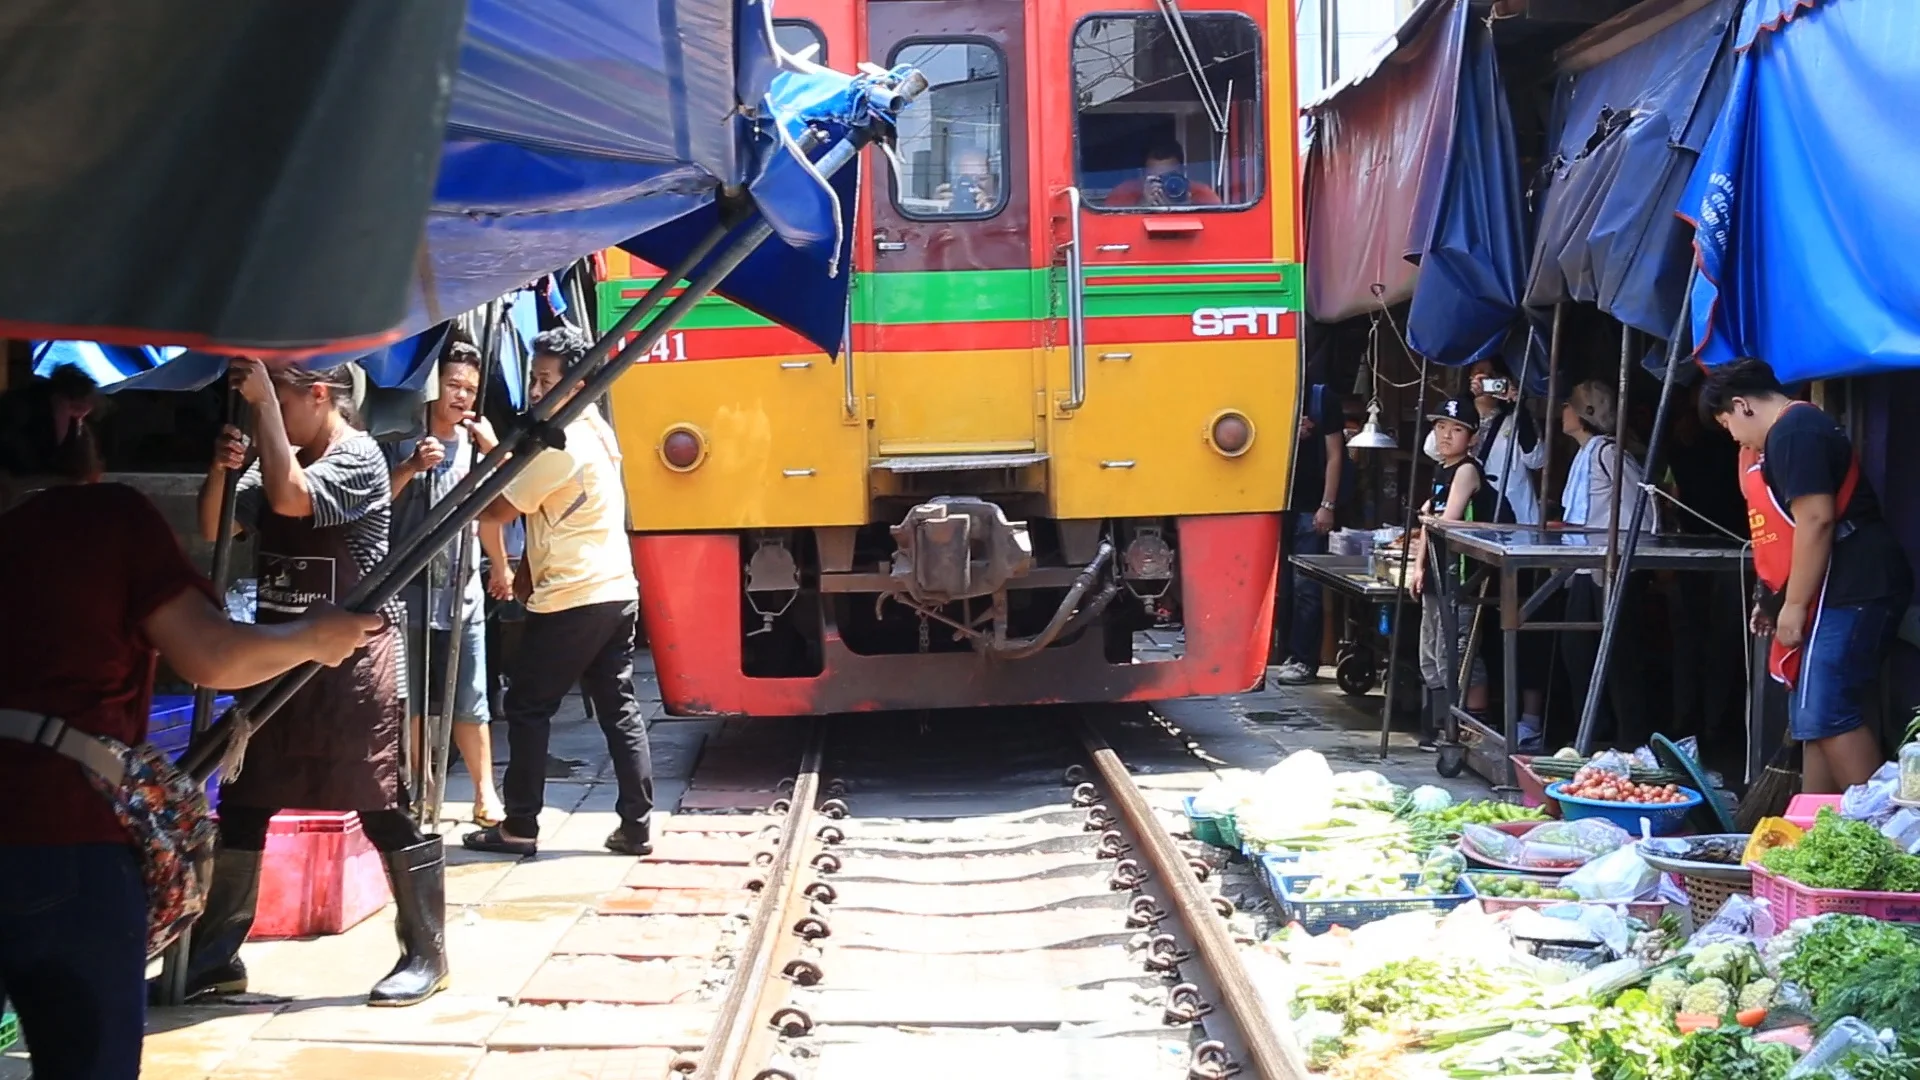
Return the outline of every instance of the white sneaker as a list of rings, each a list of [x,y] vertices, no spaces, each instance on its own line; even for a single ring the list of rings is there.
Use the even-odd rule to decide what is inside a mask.
[[[1275,677],[1278,682],[1288,685],[1303,685],[1313,682],[1314,672],[1303,662],[1296,659],[1290,659],[1278,667]]]

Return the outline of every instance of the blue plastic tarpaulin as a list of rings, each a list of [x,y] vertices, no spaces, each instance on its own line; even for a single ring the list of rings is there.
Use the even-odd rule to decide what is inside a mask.
[[[1466,26],[1451,150],[1431,229],[1410,304],[1406,336],[1413,352],[1445,365],[1468,364],[1500,351],[1518,321],[1525,278],[1526,252],[1517,152],[1505,87],[1501,83],[1491,27],[1477,20]]]
[[[60,366],[72,366],[86,373],[104,392],[198,390],[214,383],[225,374],[231,359],[223,355],[168,346],[127,346],[75,341],[35,342],[33,373],[44,377]],[[357,362],[372,385],[388,389],[421,390],[446,339],[449,327],[444,323],[374,351],[311,357],[303,362],[320,368],[350,361]]]
[[[1693,303],[1694,344],[1703,363],[1718,364],[1742,355],[1764,358],[1789,382],[1920,366],[1920,203],[1912,189],[1920,170],[1920,143],[1914,139],[1913,103],[1920,100],[1920,6],[1903,0],[1750,0],[1742,17],[1735,84],[1689,188],[1684,210],[1698,223],[1699,275]]]
[[[0,9],[0,52],[21,59],[0,82],[0,159],[26,162],[0,211],[0,331],[23,337],[316,357],[350,355],[405,339],[600,249],[622,243],[651,262],[671,264],[718,219],[722,191],[771,222],[779,239],[722,284],[720,292],[836,351],[843,333],[854,170],[827,182],[811,168],[796,140],[813,124],[837,138],[887,118],[866,92],[868,78],[843,76],[778,54],[762,0],[341,0],[317,6],[230,0],[126,10],[119,0],[65,0],[62,19],[39,19],[37,3]]]
[[[1617,51],[1607,39],[1564,61],[1550,125],[1552,157],[1544,168],[1527,304],[1542,308],[1567,300],[1592,303],[1621,322],[1665,340],[1673,332],[1689,266],[1689,229],[1674,217],[1698,156],[1724,100],[1731,73],[1729,42],[1736,0],[1676,0],[1652,20],[1622,25],[1621,33],[1657,31]]]

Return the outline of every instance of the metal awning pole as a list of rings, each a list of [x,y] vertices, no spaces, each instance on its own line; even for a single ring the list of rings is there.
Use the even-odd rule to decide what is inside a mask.
[[[1605,553],[1603,581],[1610,591],[1617,585],[1620,514],[1624,472],[1626,435],[1630,387],[1630,377],[1633,361],[1631,354],[1635,332],[1633,328],[1622,323],[1620,365],[1613,434],[1614,440],[1612,471],[1612,496],[1609,507],[1607,548]]]
[[[237,510],[237,489],[243,470],[229,470],[224,475],[216,537],[209,577],[222,612],[226,613],[226,596],[235,542],[234,530]],[[188,969],[187,960],[191,947],[192,923],[165,952],[160,980],[160,1005],[181,1005],[186,999]],[[190,744],[203,738],[210,727],[218,691],[210,687],[196,687],[192,709]],[[236,387],[228,386],[223,417],[223,424],[241,425],[245,424],[245,401]]]
[[[1420,430],[1424,422],[1425,395],[1427,390],[1428,360],[1423,354],[1419,362],[1419,374],[1416,389],[1416,422],[1412,437],[1405,502],[1404,526],[1398,585],[1392,607],[1389,637],[1389,652],[1382,708],[1380,754],[1383,759],[1389,753],[1391,728],[1398,680],[1399,648],[1407,591],[1407,574],[1410,563],[1413,531],[1416,519],[1420,461],[1424,454],[1421,448]]]
[[[1554,447],[1559,415],[1553,408],[1561,353],[1562,333],[1566,303],[1562,301],[1554,305],[1549,344],[1547,378],[1547,410],[1542,437],[1546,442],[1546,453],[1542,471],[1541,524],[1560,519],[1560,501],[1554,490]]]
[[[451,561],[448,587],[452,597],[447,649],[443,661],[444,676],[437,724],[432,728],[429,743],[432,754],[423,819],[425,825],[439,825],[449,774],[458,689],[462,675],[461,666],[464,655],[462,641],[467,623],[465,597],[470,557],[478,536],[474,525],[464,527]],[[505,306],[497,300],[487,305],[487,317],[480,344],[480,370],[474,410],[476,416],[484,416],[485,398],[495,350],[501,344]],[[476,446],[473,459],[476,464],[480,457]],[[477,797],[479,778],[474,777]]]
[[[351,610],[371,610],[390,600],[404,581],[424,567],[434,551],[453,541],[527,466],[537,454],[516,452],[531,439],[543,445],[564,445],[563,428],[577,418],[696,305],[774,233],[771,224],[754,214],[718,226],[593,346],[587,357],[530,411],[527,423],[516,427],[448,496],[431,508],[421,531],[407,539],[343,598],[342,606]],[[318,669],[310,664],[252,692],[215,724],[205,746],[195,748],[183,764],[196,776],[210,776],[236,722],[256,727],[274,714]],[[707,267],[632,341],[607,360],[617,344],[675,284],[704,263]],[[832,175],[857,157],[863,140],[845,139],[826,153],[815,166],[823,177]],[[912,90],[896,95],[910,100],[925,84],[918,77]],[[728,247],[710,261],[706,259],[725,241]]]
[[[1620,558],[1609,577],[1600,642],[1582,710],[1575,747],[1583,756],[1589,752],[1599,705],[1608,672],[1613,645],[1623,604],[1625,588],[1647,508],[1653,499],[1645,493],[1636,489],[1637,498],[1634,503],[1628,531],[1620,543]],[[1693,279],[1690,275],[1677,320],[1666,349],[1666,366],[1652,434],[1649,443],[1644,479],[1650,484],[1657,475],[1658,454],[1661,449],[1680,361],[1682,337],[1688,330]],[[1623,485],[1616,470],[1616,514]]]

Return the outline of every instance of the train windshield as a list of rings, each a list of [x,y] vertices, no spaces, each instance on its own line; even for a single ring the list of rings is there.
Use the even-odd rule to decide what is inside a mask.
[[[1235,13],[1179,13],[1176,7],[1171,14],[1101,15],[1085,18],[1074,30],[1072,58],[1077,106],[1076,175],[1089,203],[1097,209],[1164,211],[1247,208],[1259,200],[1264,180],[1259,29],[1250,19]]]
[[[893,202],[902,215],[914,219],[976,219],[996,216],[1006,203],[1007,123],[1007,92],[1005,59],[996,47],[977,39],[947,40],[920,38],[899,45],[889,63],[911,65],[925,74],[930,87],[899,117],[897,145],[899,164],[893,190]]]

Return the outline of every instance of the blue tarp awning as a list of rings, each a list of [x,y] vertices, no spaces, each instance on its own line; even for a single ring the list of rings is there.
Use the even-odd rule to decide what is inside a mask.
[[[1519,319],[1526,264],[1525,225],[1518,183],[1519,165],[1506,90],[1500,79],[1492,28],[1482,21],[1472,20],[1465,26],[1452,144],[1434,218],[1411,301],[1406,331],[1412,351],[1444,365],[1468,364],[1500,351]]]
[[[1703,362],[1714,365],[1743,355],[1765,358],[1788,383],[1920,366],[1920,203],[1911,190],[1920,170],[1920,145],[1913,136],[1913,103],[1920,100],[1920,5],[1894,0],[1748,0],[1742,16],[1734,85],[1688,191],[1684,211],[1697,222],[1699,267],[1693,303],[1694,343]]]
[[[1688,271],[1688,229],[1673,216],[1730,82],[1728,40],[1737,0],[1676,0],[1649,17],[1620,24],[1620,32],[1642,34],[1655,25],[1652,35],[1619,49],[1609,40],[1596,41],[1564,61],[1549,129],[1552,156],[1544,168],[1527,304],[1542,308],[1567,300],[1590,303],[1622,322],[1664,340],[1672,333]]]
[[[0,51],[15,59],[0,87],[0,157],[11,162],[9,197],[0,207],[0,334],[307,357],[354,355],[407,338],[602,248],[622,243],[651,261],[670,264],[719,218],[718,195],[735,191],[774,225],[779,239],[729,278],[720,291],[834,351],[843,332],[853,170],[828,183],[809,166],[794,141],[811,121],[837,138],[876,119],[865,83],[779,55],[762,0],[336,0],[322,5],[220,0],[129,9],[119,0],[69,0],[56,20],[29,4],[0,9]]]

